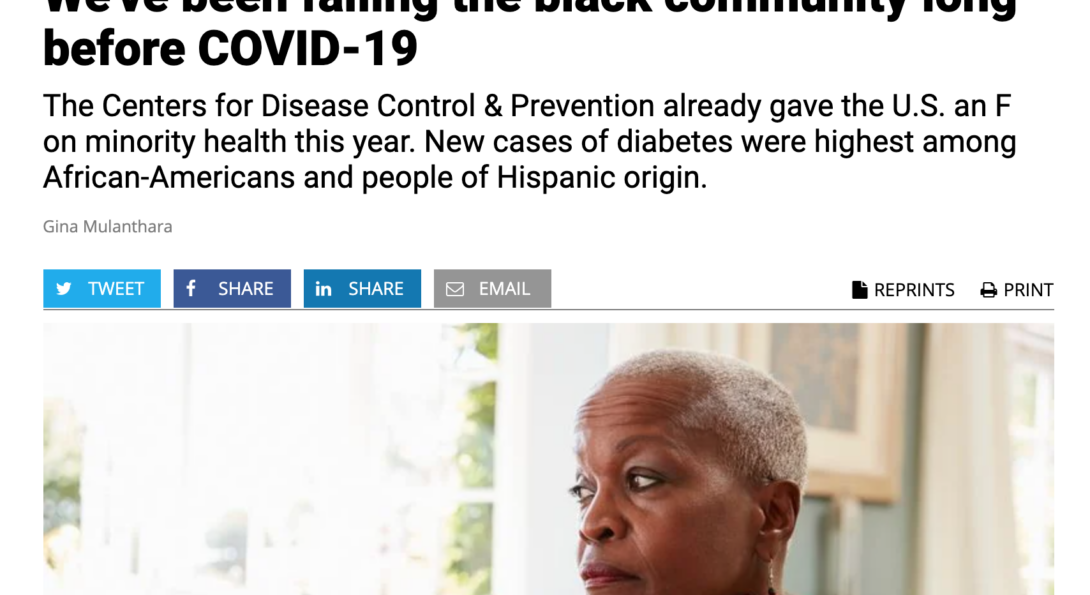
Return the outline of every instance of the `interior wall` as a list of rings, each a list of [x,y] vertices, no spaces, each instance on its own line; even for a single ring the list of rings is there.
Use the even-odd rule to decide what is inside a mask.
[[[910,594],[916,521],[920,406],[924,325],[909,325],[908,334],[904,428],[904,457],[901,498],[893,505],[864,504],[862,517],[862,592],[889,595],[905,595]],[[791,595],[827,595],[823,592],[825,560],[822,556],[823,524],[828,520],[829,499],[806,498],[792,545],[785,573],[785,588]]]
[[[610,327],[604,324],[537,324],[501,326],[501,362],[516,373],[501,378],[497,403],[497,492],[493,592],[538,595],[581,595],[584,591],[577,573],[576,551],[579,509],[566,490],[574,483],[573,424],[576,408],[609,367]]]

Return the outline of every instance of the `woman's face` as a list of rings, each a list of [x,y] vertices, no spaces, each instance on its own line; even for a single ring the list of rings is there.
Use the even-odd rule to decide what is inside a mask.
[[[577,427],[578,475],[572,493],[579,502],[581,519],[578,552],[581,576],[588,594],[725,595],[762,592],[754,545],[764,517],[746,485],[734,478],[724,464],[714,434],[682,429],[672,421],[684,410],[687,394],[682,385],[668,380],[645,380],[609,383],[580,408]]]

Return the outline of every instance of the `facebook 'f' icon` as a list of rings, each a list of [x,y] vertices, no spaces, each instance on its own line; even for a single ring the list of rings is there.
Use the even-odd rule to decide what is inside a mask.
[[[195,279],[191,279],[185,288],[189,291],[188,292],[189,297],[193,297],[193,292],[195,288]]]

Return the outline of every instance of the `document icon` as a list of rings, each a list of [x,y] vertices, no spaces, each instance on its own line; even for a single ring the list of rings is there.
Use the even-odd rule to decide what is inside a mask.
[[[446,296],[449,297],[464,297],[464,282],[446,282],[445,286]]]
[[[868,287],[861,281],[853,281],[852,288],[852,299],[858,300],[859,299],[868,299]]]

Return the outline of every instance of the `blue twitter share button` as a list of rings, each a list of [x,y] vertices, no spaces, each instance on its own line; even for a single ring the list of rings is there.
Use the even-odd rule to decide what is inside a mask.
[[[160,269],[138,270],[96,269],[45,269],[43,273],[43,300],[45,308],[161,308],[161,273]]]

